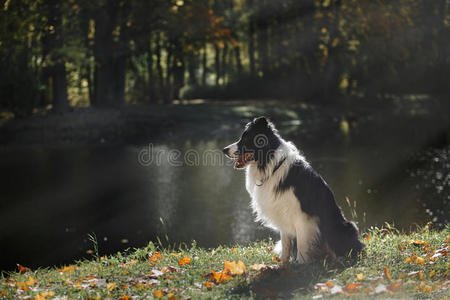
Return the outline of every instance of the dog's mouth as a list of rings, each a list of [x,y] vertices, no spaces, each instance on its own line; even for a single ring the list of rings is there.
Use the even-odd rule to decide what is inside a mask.
[[[245,167],[248,163],[254,160],[254,153],[243,153],[245,154],[238,155],[235,163],[234,166],[235,169],[241,169]]]

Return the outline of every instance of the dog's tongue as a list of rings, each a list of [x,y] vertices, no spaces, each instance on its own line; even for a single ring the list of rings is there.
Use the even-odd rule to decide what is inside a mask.
[[[248,154],[239,155],[233,167],[237,169],[244,168],[249,161],[253,160],[253,153],[246,153]]]

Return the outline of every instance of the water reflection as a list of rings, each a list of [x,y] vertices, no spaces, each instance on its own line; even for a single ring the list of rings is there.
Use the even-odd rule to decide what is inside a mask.
[[[151,152],[161,154],[160,161],[144,164],[138,160],[143,147],[66,148],[47,150],[2,150],[0,157],[3,184],[0,217],[0,269],[13,269],[16,263],[34,267],[72,262],[74,258],[87,257],[86,250],[92,248],[86,235],[93,232],[98,236],[100,253],[110,253],[130,247],[139,247],[162,236],[163,242],[175,243],[197,241],[200,246],[212,247],[222,244],[244,243],[277,235],[255,223],[244,184],[244,172],[233,170],[231,161],[225,160],[219,149],[233,141],[234,132],[229,137],[204,141],[189,141],[154,144]],[[449,173],[448,150],[434,150],[411,157],[411,153],[417,153],[415,144],[402,142],[373,145],[354,135],[347,139],[342,139],[339,127],[325,138],[311,139],[300,130],[292,130],[292,124],[280,128],[282,134],[291,139],[302,149],[312,164],[327,180],[348,217],[355,213],[362,229],[374,225],[382,225],[385,221],[393,222],[399,227],[407,229],[414,223],[423,223],[432,219],[437,223],[447,223],[449,207]],[[186,163],[186,154],[194,151],[201,159],[196,163]],[[179,151],[179,156],[170,158],[173,149]],[[352,208],[345,203],[348,198]]]

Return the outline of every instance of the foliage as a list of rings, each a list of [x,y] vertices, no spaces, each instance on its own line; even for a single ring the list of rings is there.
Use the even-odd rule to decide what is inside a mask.
[[[32,270],[19,265],[19,271],[5,274],[0,281],[0,292],[3,298],[34,298],[38,299],[69,298],[93,298],[130,299],[148,297],[170,299],[205,298],[222,298],[280,297],[316,299],[332,296],[345,298],[351,295],[356,295],[360,298],[375,298],[444,297],[448,291],[449,281],[448,247],[450,240],[450,232],[448,227],[440,232],[430,231],[427,226],[409,235],[401,233],[388,225],[383,228],[375,228],[364,234],[366,252],[355,265],[350,267],[346,264],[321,262],[308,265],[282,264],[272,253],[273,244],[269,242],[256,243],[249,246],[220,247],[210,250],[199,248],[194,243],[189,249],[159,248],[150,242],[146,248],[136,249],[126,254],[119,253],[115,255],[101,257],[100,260],[81,261],[73,265],[55,268]]]
[[[450,14],[448,1],[404,0],[395,1],[345,0],[247,0],[201,1],[187,0],[125,1],[111,0],[97,1],[71,0],[58,4],[51,0],[7,0],[0,3],[0,58],[3,67],[0,71],[0,86],[1,106],[19,113],[28,113],[36,106],[44,107],[56,101],[57,95],[51,94],[53,65],[63,62],[67,70],[69,98],[73,105],[80,103],[103,104],[107,106],[121,105],[126,100],[130,102],[169,102],[180,97],[240,98],[263,97],[290,98],[317,101],[333,101],[341,95],[366,96],[373,98],[384,94],[423,93],[445,94],[449,92],[446,76],[450,70],[449,48]],[[62,45],[51,43],[55,33],[62,38]],[[61,28],[51,22],[55,19],[62,18]]]

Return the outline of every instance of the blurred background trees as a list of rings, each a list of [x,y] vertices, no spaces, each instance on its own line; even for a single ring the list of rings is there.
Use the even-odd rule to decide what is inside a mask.
[[[30,114],[35,108],[46,107],[58,112],[68,111],[71,106],[119,107],[127,103],[171,103],[173,99],[192,98],[271,98],[333,103],[347,97],[377,99],[389,94],[422,93],[441,95],[448,95],[450,91],[450,5],[448,1],[406,0],[390,1],[380,0],[170,0],[139,1],[135,0],[65,0],[1,0],[0,8],[0,106],[20,116]]]

